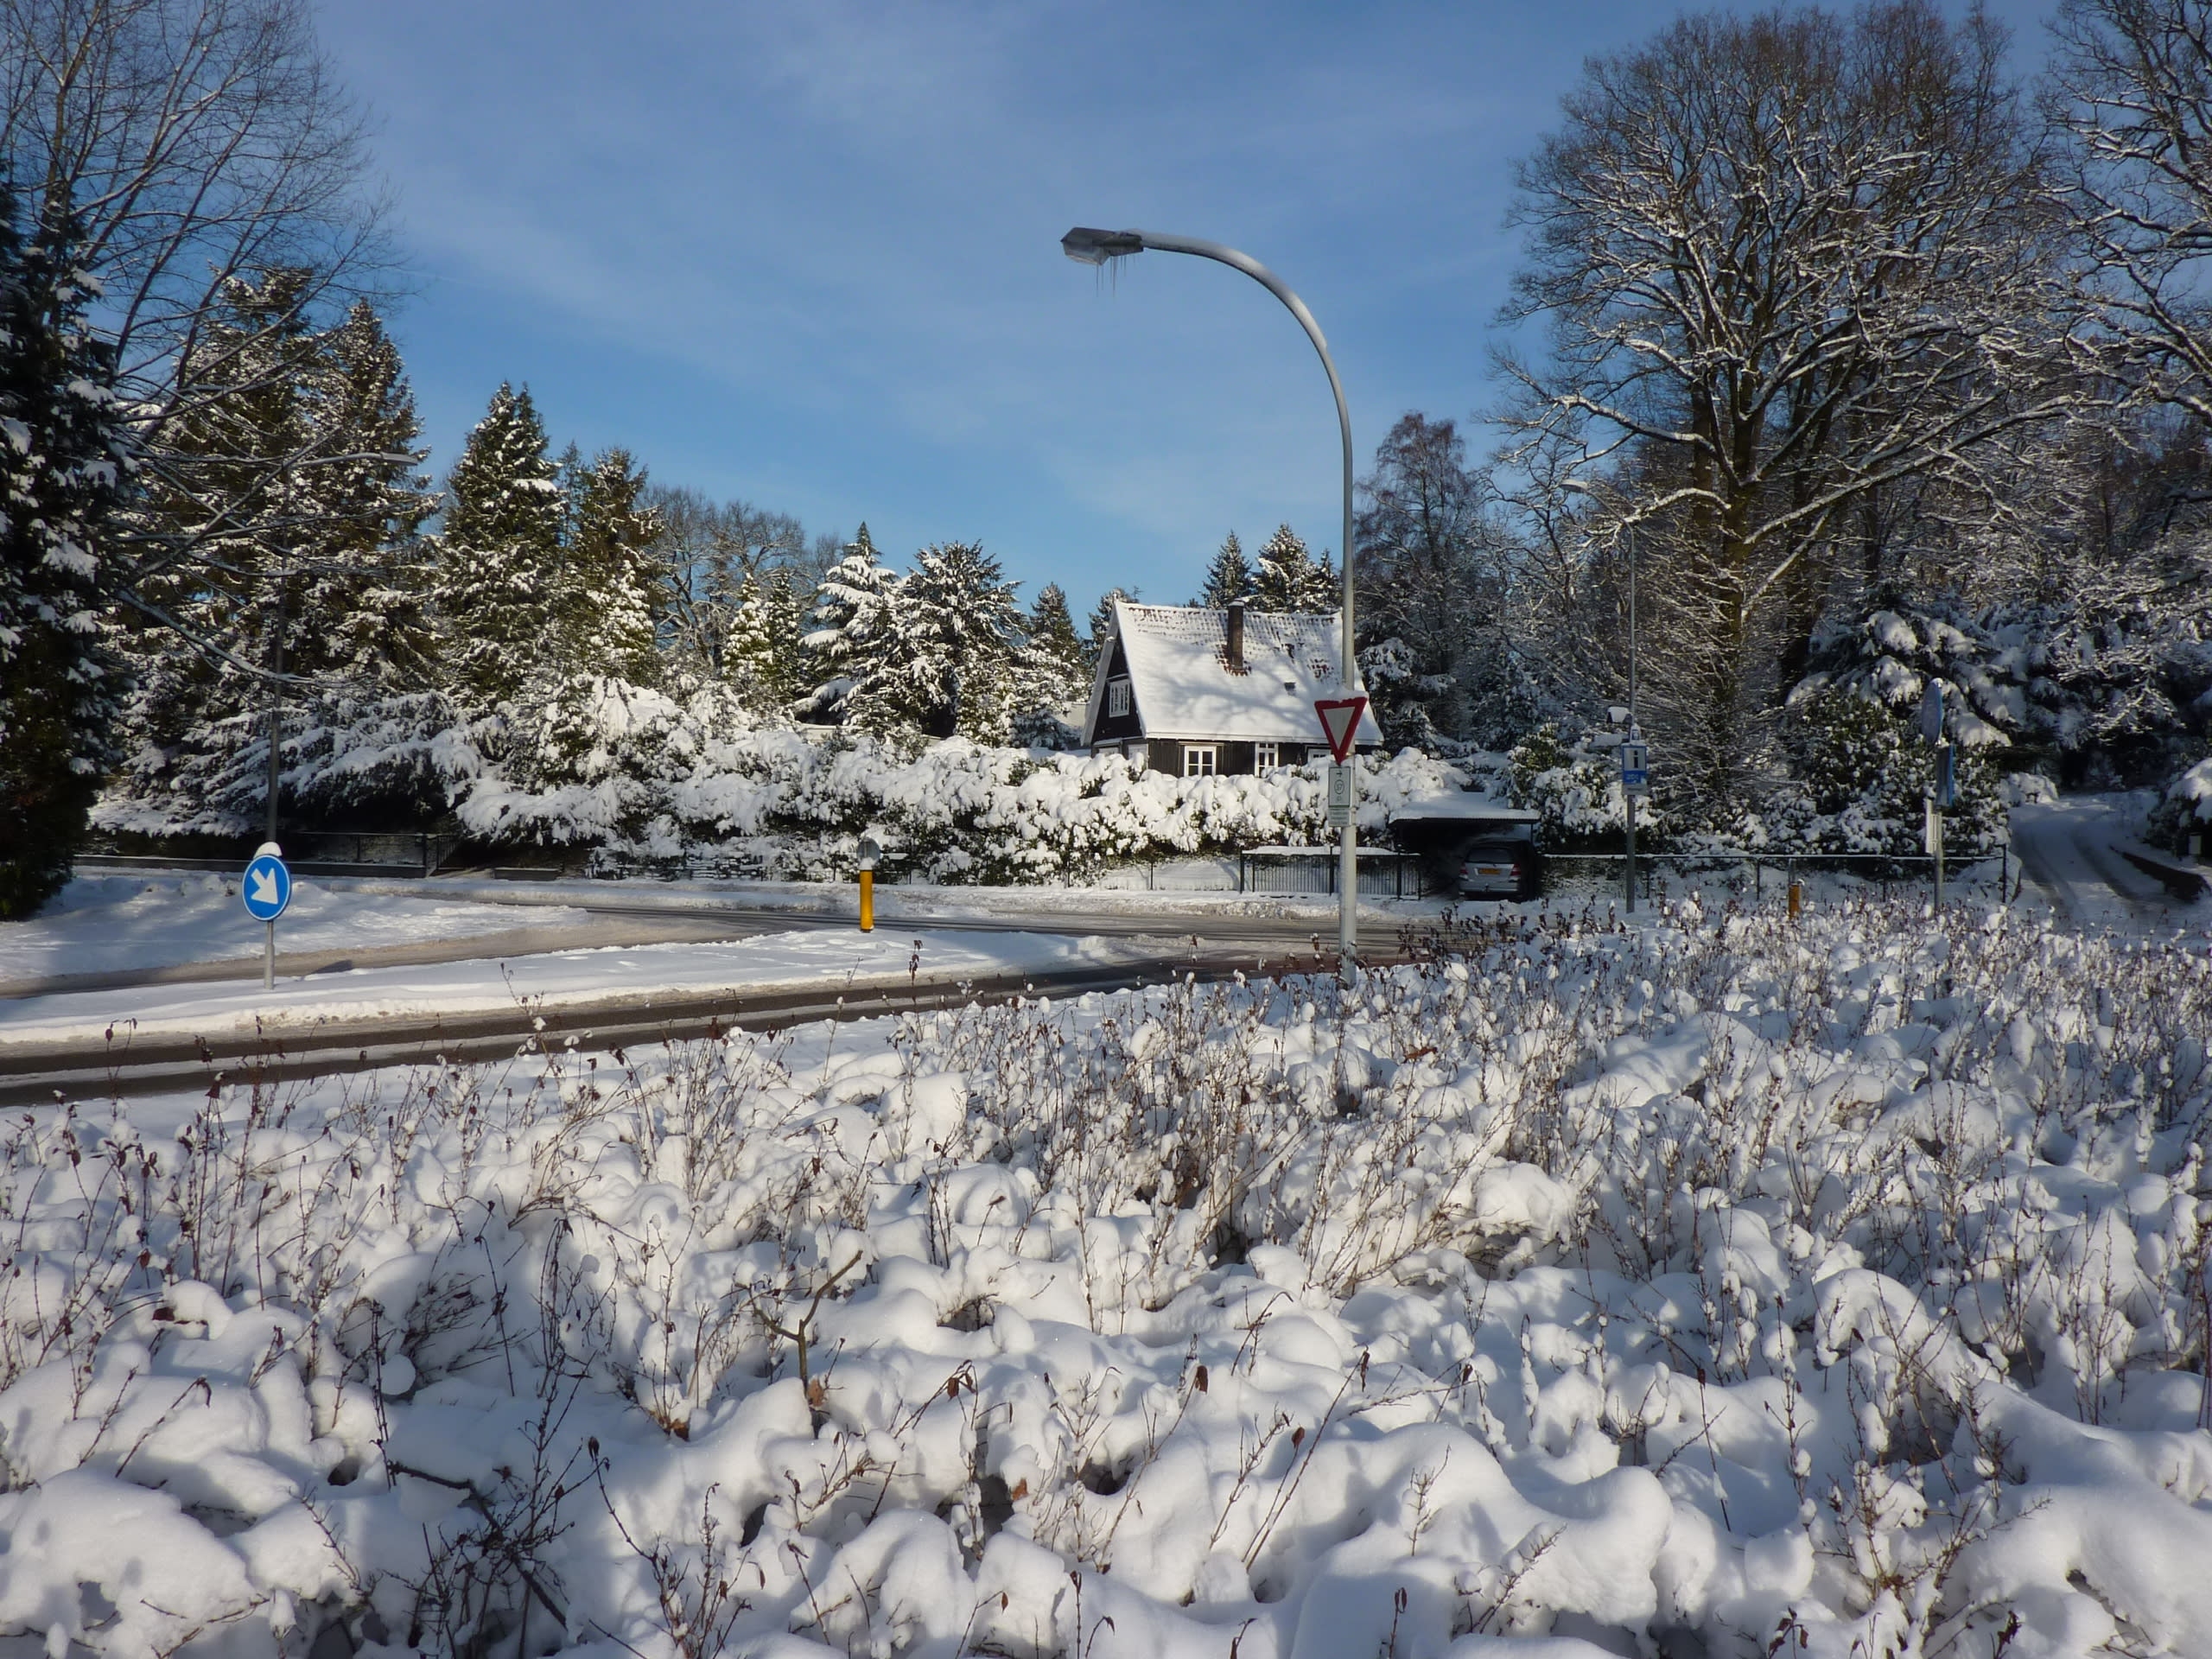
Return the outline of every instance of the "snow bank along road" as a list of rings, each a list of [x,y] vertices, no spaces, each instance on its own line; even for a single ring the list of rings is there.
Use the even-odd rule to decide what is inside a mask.
[[[2202,943],[2067,935],[2030,916],[1960,909],[1930,923],[1919,902],[1741,917],[1669,906],[1643,927],[1513,916],[1344,994],[1326,979],[1185,986],[1021,1007],[968,1007],[598,1055],[550,1052],[9,1114],[0,1126],[10,1270],[0,1279],[0,1632],[15,1653],[124,1658],[435,1653],[608,1659],[999,1655],[1021,1659],[1618,1659],[1624,1655],[2203,1659],[2212,1626],[2212,1421],[2204,1271],[2212,1251],[2212,968]]]

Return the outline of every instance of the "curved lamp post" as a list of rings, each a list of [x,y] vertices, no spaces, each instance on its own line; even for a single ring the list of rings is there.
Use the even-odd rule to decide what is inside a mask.
[[[1343,510],[1340,549],[1343,582],[1338,685],[1346,696],[1356,690],[1357,679],[1354,645],[1354,579],[1352,553],[1354,468],[1351,434],[1344,396],[1321,330],[1306,306],[1282,280],[1255,259],[1225,245],[1194,238],[1135,230],[1113,231],[1077,226],[1060,239],[1063,251],[1072,260],[1094,266],[1148,250],[1185,254],[1217,261],[1254,278],[1281,302],[1298,321],[1319,354],[1333,394],[1341,436]],[[1343,830],[1339,857],[1339,942],[1341,970],[1347,982],[1353,976],[1356,961],[1357,769],[1356,751],[1348,772],[1351,785],[1351,815]]]

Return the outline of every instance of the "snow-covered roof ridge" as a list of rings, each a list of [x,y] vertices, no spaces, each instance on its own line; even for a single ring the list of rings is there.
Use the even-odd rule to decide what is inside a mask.
[[[1243,672],[1232,671],[1228,657],[1229,612],[1218,608],[1140,605],[1123,601],[1116,603],[1114,626],[1128,666],[1134,702],[1146,737],[1189,741],[1274,741],[1312,744],[1322,741],[1313,702],[1338,694],[1339,615],[1243,612]],[[1383,741],[1371,711],[1363,715],[1357,741],[1363,745]]]

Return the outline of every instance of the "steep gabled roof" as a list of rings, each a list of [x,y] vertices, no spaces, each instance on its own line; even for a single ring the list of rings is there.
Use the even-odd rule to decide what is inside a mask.
[[[1243,673],[1231,673],[1227,663],[1227,613],[1224,610],[1116,602],[1113,638],[1119,639],[1128,664],[1135,706],[1146,737],[1189,741],[1276,741],[1313,745],[1323,741],[1313,702],[1338,695],[1338,619],[1330,615],[1245,612]],[[1086,724],[1086,734],[1096,732],[1112,651],[1110,639],[1101,656]],[[1363,715],[1357,740],[1362,745],[1380,745],[1382,737],[1370,711]]]

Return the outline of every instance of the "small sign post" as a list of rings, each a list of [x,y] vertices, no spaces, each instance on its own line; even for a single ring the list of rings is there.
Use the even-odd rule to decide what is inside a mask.
[[[292,890],[292,880],[277,843],[270,841],[260,847],[245,870],[241,891],[242,904],[250,915],[266,924],[264,988],[273,988],[276,919],[288,906]]]
[[[1359,725],[1370,702],[1367,696],[1351,690],[1351,669],[1347,659],[1342,682],[1344,696],[1315,700],[1313,706],[1334,763],[1329,772],[1327,823],[1339,832],[1339,940],[1343,973],[1348,984],[1351,977],[1357,922],[1357,778],[1355,754]],[[1345,613],[1345,639],[1348,649],[1351,637],[1349,607]],[[1346,588],[1348,606],[1351,577],[1347,565]]]
[[[1332,828],[1342,829],[1351,823],[1356,789],[1353,763],[1333,763],[1328,767],[1327,823]]]
[[[857,846],[859,897],[859,928],[864,932],[873,931],[874,924],[873,892],[875,866],[881,855],[880,844],[873,837],[863,836]]]
[[[1942,683],[1931,678],[1925,688],[1920,710],[1921,733],[1933,748],[1934,766],[1926,796],[1925,844],[1929,856],[1932,859],[1934,905],[1939,912],[1943,905],[1944,865],[1944,811],[1956,803],[1955,747],[1948,741]]]
[[[1631,736],[1618,750],[1625,814],[1624,827],[1625,868],[1624,875],[1626,913],[1634,914],[1636,908],[1636,815],[1637,797],[1649,793],[1649,749],[1639,736]]]

